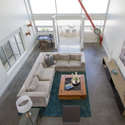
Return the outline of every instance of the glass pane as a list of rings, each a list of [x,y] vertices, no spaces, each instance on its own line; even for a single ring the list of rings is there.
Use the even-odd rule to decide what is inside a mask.
[[[0,58],[2,63],[7,71],[10,69],[8,68],[10,68],[5,55],[4,51],[3,50],[1,46],[0,49]]]
[[[57,20],[58,26],[59,35],[60,43],[60,48],[58,48],[62,50],[66,49],[70,49],[68,50],[75,48],[77,48],[79,52],[80,48],[80,29],[81,21],[79,20]]]
[[[93,32],[93,28],[90,26],[85,26],[84,28],[84,32]]]
[[[13,51],[12,50],[9,42],[7,42],[3,47],[6,54],[8,60],[11,66],[15,63],[15,59],[13,53]]]
[[[102,31],[104,24],[104,20],[93,20],[93,22],[97,28],[98,28]],[[84,31],[89,32],[93,31],[93,29],[91,25],[90,21],[86,20],[85,21],[84,25],[85,25]]]
[[[79,20],[59,20],[57,21],[60,33],[60,35],[64,36],[71,35],[69,36],[74,36],[74,37],[78,35],[79,36],[80,31],[80,27],[81,21]]]
[[[79,20],[57,20],[58,24],[59,25],[68,26],[66,25],[72,26],[76,26],[81,24],[81,21]]]
[[[25,52],[24,51],[24,50],[21,38],[20,37],[18,32],[17,34],[15,34],[16,39],[21,53]]]
[[[18,49],[18,45],[17,45],[15,40],[14,37],[12,37],[9,39],[10,43],[10,44],[13,50],[13,52],[17,60],[20,56],[20,54]]]
[[[37,28],[39,32],[53,32],[53,27],[39,27]]]
[[[52,20],[36,20],[35,23],[37,27],[38,31],[43,32],[52,32],[53,30],[53,24]]]
[[[36,26],[53,26],[53,22],[50,20],[36,20],[35,22]]]
[[[103,26],[104,24],[104,20],[93,20],[93,23],[97,26]],[[89,20],[85,20],[85,26],[91,26],[91,24]]]
[[[78,0],[56,0],[57,2],[57,13],[81,13],[81,8],[79,2],[78,4]]]
[[[48,13],[49,14],[56,13],[55,4],[55,0],[30,0],[32,11],[34,14],[41,14],[39,13],[45,14],[43,13],[47,14]]]
[[[88,13],[106,13],[107,5],[109,0],[81,0],[83,1],[83,5],[84,5]]]

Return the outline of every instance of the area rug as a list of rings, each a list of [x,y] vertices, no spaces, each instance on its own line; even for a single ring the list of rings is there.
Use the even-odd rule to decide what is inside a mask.
[[[61,78],[61,75],[64,74],[70,74],[74,72],[56,72],[55,75],[53,82],[53,85],[51,91],[50,99],[48,105],[45,109],[43,108],[41,108],[40,113],[40,115],[44,116],[55,117],[61,117],[62,115],[62,108],[63,104],[74,105],[80,105],[80,117],[90,117],[91,115],[91,113],[89,101],[88,89],[87,85],[87,81],[85,72],[78,72],[78,74],[84,74],[85,76],[86,85],[87,95],[86,99],[82,100],[83,99],[79,100],[67,100],[63,101],[59,100],[58,96],[59,86]]]

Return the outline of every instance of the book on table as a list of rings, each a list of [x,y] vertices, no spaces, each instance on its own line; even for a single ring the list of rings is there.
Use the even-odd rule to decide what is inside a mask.
[[[73,88],[74,86],[70,83],[69,83],[65,85],[65,89],[69,90]]]

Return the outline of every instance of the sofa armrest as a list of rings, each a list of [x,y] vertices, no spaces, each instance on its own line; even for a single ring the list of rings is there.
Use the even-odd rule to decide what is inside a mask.
[[[26,95],[30,97],[44,97],[42,98],[48,97],[48,93],[44,92],[23,92],[20,96]]]
[[[49,98],[49,94],[45,92],[25,92],[20,95],[21,96],[26,95],[30,97],[32,101],[33,105],[33,107],[46,107],[48,104]]]

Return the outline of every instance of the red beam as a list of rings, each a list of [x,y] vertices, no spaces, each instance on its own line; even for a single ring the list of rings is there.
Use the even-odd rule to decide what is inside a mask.
[[[96,27],[93,22],[91,18],[86,9],[81,1],[82,0],[78,0],[81,6],[85,13],[91,24],[94,30],[96,29]],[[100,44],[102,44],[103,38],[101,34],[97,35],[99,36]]]
[[[91,24],[94,30],[96,28],[92,20],[84,6],[81,1],[82,0],[78,0],[81,6],[85,13]]]

